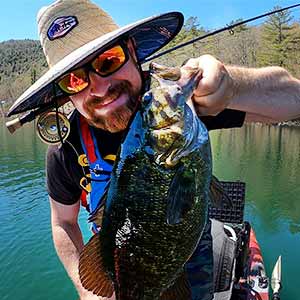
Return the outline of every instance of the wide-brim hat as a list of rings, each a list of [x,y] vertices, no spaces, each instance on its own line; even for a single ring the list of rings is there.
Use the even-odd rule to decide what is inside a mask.
[[[41,43],[50,69],[20,96],[10,108],[7,115],[8,116],[45,106],[51,105],[59,94],[59,90],[54,82],[66,72],[79,66],[85,61],[90,59],[103,48],[123,38],[133,38],[135,42],[137,58],[140,63],[171,41],[177,34],[180,30],[183,24],[183,15],[178,12],[170,12],[151,17],[141,20],[120,28],[116,25],[109,15],[96,5],[88,0],[59,0],[49,6],[44,8],[39,12],[38,17],[39,31]]]

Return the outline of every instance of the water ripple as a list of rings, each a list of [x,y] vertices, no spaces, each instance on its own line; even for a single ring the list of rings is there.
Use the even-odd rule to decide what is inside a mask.
[[[222,180],[244,180],[247,184],[245,219],[250,221],[255,230],[264,254],[267,270],[270,271],[277,257],[281,253],[285,255],[285,267],[282,274],[285,279],[285,300],[297,299],[298,291],[298,269],[300,258],[300,188],[299,184],[300,172],[300,147],[299,130],[262,126],[246,126],[242,129],[220,131],[211,134],[214,158],[214,173]],[[45,186],[44,155],[46,147],[39,142],[32,134],[33,128],[29,127],[21,133],[17,133],[12,139],[0,130],[0,167],[0,279],[5,280],[5,286],[1,283],[1,299],[35,300],[46,299],[62,300],[67,299],[76,299],[76,294],[73,287],[57,257],[52,242],[50,227],[50,217],[48,197]],[[80,219],[85,239],[89,235],[85,212],[80,212]]]

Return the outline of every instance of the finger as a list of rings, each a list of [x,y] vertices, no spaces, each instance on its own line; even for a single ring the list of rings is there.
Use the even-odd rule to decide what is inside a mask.
[[[215,109],[202,107],[195,107],[195,110],[197,114],[199,117],[204,116],[215,116],[219,114],[222,110],[220,111]]]
[[[182,67],[180,71],[181,73],[180,79],[179,79],[177,83],[181,86],[185,86],[190,79],[195,75],[196,75],[196,79],[197,83],[201,80],[203,70],[196,66],[190,65],[191,66]],[[198,84],[197,85],[198,87]]]
[[[198,58],[192,58],[187,61],[181,68],[182,78],[187,78],[189,69],[194,68],[198,68],[203,70],[202,74],[202,78],[199,83],[194,92],[195,96],[202,96],[211,94],[215,92],[219,87],[224,76],[226,76],[227,72],[223,64],[210,55],[204,55]]]
[[[212,94],[216,92],[220,87],[222,81],[226,75],[226,71],[220,66],[215,64],[211,64],[210,66],[204,66],[202,67],[203,71],[202,77],[203,76],[194,92],[195,95],[199,97],[199,96],[203,96]]]
[[[207,95],[209,96],[199,97],[193,97],[194,102],[194,106],[196,111],[199,116],[211,115],[215,115],[217,114],[226,108],[226,107],[224,104],[220,105],[219,103],[212,105],[211,104],[212,102],[216,103],[214,95]]]
[[[208,95],[202,96],[193,95],[193,99],[196,111],[201,115],[215,115],[225,109],[228,105],[228,104],[232,97],[233,93],[232,89],[230,85],[230,78],[226,76],[221,80],[219,88],[213,93]]]
[[[187,60],[186,60],[182,66],[183,69],[188,67],[189,69],[189,67],[194,68],[198,67],[199,63],[199,58],[191,58]]]

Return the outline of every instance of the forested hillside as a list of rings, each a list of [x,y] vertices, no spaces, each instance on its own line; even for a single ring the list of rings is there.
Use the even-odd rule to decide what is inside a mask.
[[[227,31],[205,39],[188,46],[175,51],[156,60],[169,65],[181,65],[184,60],[190,57],[195,57],[205,53],[209,53],[215,56],[225,63],[251,67],[256,67],[272,65],[277,65],[286,68],[296,77],[300,78],[300,23],[294,18],[288,10],[271,16],[264,20],[264,22],[254,26],[245,25],[237,27],[232,31]],[[47,70],[47,64],[44,58],[39,42],[31,40],[12,40],[0,43],[0,101],[5,99],[5,104],[4,109],[7,109],[14,100],[29,86]],[[201,27],[196,17],[191,17],[185,21],[184,27],[177,37],[163,50],[207,33],[205,29]],[[231,23],[242,21],[237,20]]]
[[[29,40],[11,40],[0,43],[0,100],[5,100],[5,109],[29,86],[47,70],[47,64],[42,51],[39,41]]]

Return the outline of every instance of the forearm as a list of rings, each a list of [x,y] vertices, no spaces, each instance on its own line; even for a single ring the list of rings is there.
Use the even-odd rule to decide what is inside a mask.
[[[56,224],[52,220],[52,229],[53,239],[55,247],[57,253],[69,276],[73,282],[79,294],[82,294],[84,291],[80,281],[78,272],[79,258],[80,253],[83,247],[83,242],[81,232],[77,223],[76,225],[70,224]]]
[[[279,67],[269,67],[256,69],[226,66],[227,71],[233,80],[233,94],[234,96],[229,103],[228,108],[246,111],[247,121],[275,122],[293,119],[300,117],[300,81],[292,76],[285,70]]]
[[[79,257],[84,245],[80,228],[77,221],[80,208],[80,203],[78,200],[75,204],[69,205],[61,204],[50,197],[51,219],[52,231],[54,244],[58,255],[67,272],[79,294],[81,300],[98,300],[103,299],[86,290],[82,285],[79,276]]]

